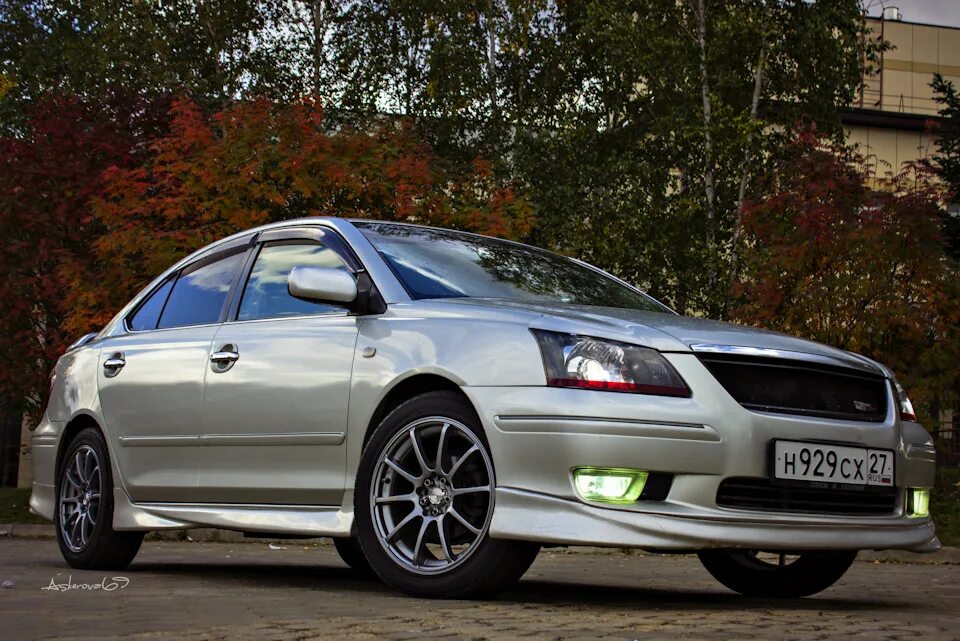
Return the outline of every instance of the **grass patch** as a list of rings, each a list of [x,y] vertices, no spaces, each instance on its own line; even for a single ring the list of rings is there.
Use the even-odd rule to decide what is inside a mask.
[[[0,523],[35,523],[40,524],[49,522],[42,518],[29,513],[29,508],[30,488],[0,488]]]
[[[931,510],[936,526],[938,538],[945,545],[960,546],[960,468],[938,468],[937,473],[936,485],[931,498]]]

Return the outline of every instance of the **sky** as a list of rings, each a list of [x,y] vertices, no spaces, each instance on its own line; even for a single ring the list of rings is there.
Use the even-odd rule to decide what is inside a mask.
[[[869,16],[878,16],[881,12],[881,7],[889,7],[894,6],[899,8],[905,21],[927,23],[937,25],[960,27],[960,0],[863,0],[863,5],[867,7]]]

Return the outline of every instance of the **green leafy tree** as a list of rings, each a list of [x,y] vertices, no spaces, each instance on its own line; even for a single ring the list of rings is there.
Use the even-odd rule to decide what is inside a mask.
[[[873,57],[875,45],[861,38],[864,26],[855,3],[755,2],[613,2],[563,4],[558,14],[557,43],[550,51],[544,104],[532,108],[543,130],[523,129],[515,153],[541,215],[533,240],[599,262],[684,311],[723,316],[728,283],[735,277],[740,236],[739,209],[758,172],[783,149],[787,130],[804,117],[839,135],[838,108],[852,99],[858,86],[862,56]]]
[[[851,102],[859,86],[863,59],[872,59],[879,45],[865,37],[865,26],[856,0],[803,1],[723,0],[600,0],[572,3],[543,0],[412,0],[401,2],[358,0],[336,17],[331,50],[337,68],[344,71],[343,104],[358,112],[385,111],[415,116],[422,133],[444,157],[468,157],[480,150],[496,160],[495,171],[521,178],[540,214],[531,241],[599,262],[685,311],[723,316],[729,282],[736,276],[741,230],[739,209],[754,182],[752,177],[783,149],[785,131],[804,118],[839,136],[838,108]]]
[[[53,92],[78,97],[92,104],[117,100],[151,100],[177,94],[189,95],[203,104],[218,105],[245,95],[293,98],[307,89],[310,54],[305,48],[301,31],[290,28],[304,17],[303,7],[280,0],[172,0],[168,1],[60,0],[0,0],[0,75],[8,87],[0,96],[0,126],[10,132],[23,124],[26,106]]]

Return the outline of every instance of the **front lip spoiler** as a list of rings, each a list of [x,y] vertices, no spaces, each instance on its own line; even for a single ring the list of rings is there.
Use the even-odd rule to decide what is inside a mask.
[[[694,353],[704,353],[774,358],[815,363],[837,367],[857,369],[874,375],[886,377],[886,372],[867,361],[855,358],[842,358],[819,354],[780,349],[733,345],[698,343],[694,343],[689,346]]]
[[[795,514],[759,515],[755,513],[712,515],[709,510],[702,513],[670,514],[606,508],[554,496],[512,488],[499,487],[496,492],[494,517],[489,531],[492,538],[531,540],[551,544],[635,548],[680,552],[713,548],[792,550],[893,549],[930,553],[941,549],[932,520],[901,517],[836,517],[835,522],[818,516]]]

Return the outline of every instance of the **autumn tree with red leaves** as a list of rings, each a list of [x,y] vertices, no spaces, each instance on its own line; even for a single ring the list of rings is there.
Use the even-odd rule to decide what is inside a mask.
[[[945,255],[941,239],[943,192],[921,164],[909,167],[893,177],[880,178],[865,167],[862,157],[807,130],[794,141],[783,160],[766,176],[759,191],[768,195],[747,204],[744,211],[745,244],[743,270],[733,292],[736,302],[731,315],[740,322],[782,331],[867,355],[890,366],[906,384],[920,410],[929,412],[936,402],[955,403],[959,380],[955,364],[960,358],[960,289],[956,277],[956,265]]]
[[[75,99],[50,97],[32,107],[21,136],[0,137],[0,238],[0,296],[5,308],[0,320],[0,415],[19,432],[19,423],[25,412],[35,418],[45,400],[48,373],[66,345],[77,337],[75,329],[64,325],[70,289],[78,285],[75,277],[89,265],[91,243],[98,229],[88,204],[103,189],[102,172],[108,167],[127,167],[138,162],[137,140],[162,116],[153,114],[147,104],[88,104]]]
[[[237,231],[270,222],[305,216],[328,215],[418,222],[511,238],[523,238],[532,223],[531,208],[510,186],[496,182],[489,162],[479,159],[463,168],[440,162],[429,147],[417,141],[408,123],[389,121],[365,131],[326,128],[322,110],[310,99],[287,105],[261,100],[240,103],[208,117],[190,100],[181,100],[173,106],[171,132],[152,143],[147,161],[137,167],[112,167],[105,173],[103,194],[92,203],[92,213],[104,231],[93,243],[94,258],[89,273],[77,272],[67,300],[70,311],[64,326],[75,335],[103,325],[136,291],[173,262],[199,247]]]

